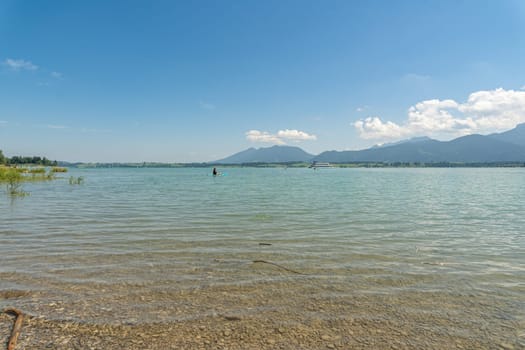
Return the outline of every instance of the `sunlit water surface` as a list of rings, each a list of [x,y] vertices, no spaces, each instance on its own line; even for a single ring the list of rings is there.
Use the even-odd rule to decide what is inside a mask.
[[[56,181],[23,185],[30,196],[12,199],[5,195],[0,196],[0,294],[0,307],[13,303],[36,315],[43,314],[50,318],[79,320],[98,323],[177,321],[207,316],[222,311],[248,314],[263,311],[250,308],[250,294],[272,287],[278,299],[281,287],[289,289],[284,298],[294,295],[295,302],[275,302],[274,308],[289,308],[289,313],[303,318],[308,300],[340,300],[378,296],[395,300],[397,310],[407,315],[440,313],[452,322],[472,322],[498,324],[498,320],[516,328],[516,337],[523,337],[518,328],[524,325],[525,302],[525,169],[282,169],[233,168],[224,170],[226,176],[212,177],[209,169],[115,169],[74,169]],[[227,296],[229,289],[239,302],[224,297],[224,306],[219,299],[205,294],[218,291]],[[86,181],[80,185],[69,185],[68,176],[83,176]],[[294,273],[256,260],[271,262],[301,273]],[[183,295],[193,295],[195,302]],[[438,296],[424,301],[427,295]]]

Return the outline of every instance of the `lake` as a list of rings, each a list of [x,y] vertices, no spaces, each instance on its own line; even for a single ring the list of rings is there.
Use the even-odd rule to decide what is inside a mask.
[[[96,325],[134,325],[191,322],[214,317],[267,320],[290,327],[314,327],[317,322],[322,329],[340,332],[338,341],[381,347],[380,335],[341,331],[357,323],[387,334],[400,331],[399,346],[438,348],[440,344],[455,347],[525,347],[525,168],[465,168],[457,169],[391,168],[369,169],[223,168],[224,176],[211,177],[211,169],[198,168],[166,169],[140,168],[114,168],[110,169],[71,169],[62,179],[23,185],[30,196],[12,199],[3,193],[0,197],[0,307],[15,306],[36,317],[57,321],[79,322]],[[82,185],[69,185],[68,176],[84,176]]]

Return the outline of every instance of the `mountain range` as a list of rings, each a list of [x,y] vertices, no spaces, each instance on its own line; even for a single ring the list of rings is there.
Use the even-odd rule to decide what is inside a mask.
[[[357,151],[327,151],[317,155],[309,154],[298,147],[286,146],[275,146],[257,149],[251,148],[214,162],[218,164],[276,163],[297,162],[310,162],[315,161],[337,163],[364,162],[409,162],[432,163],[447,162],[470,163],[515,162],[525,162],[525,123],[517,125],[514,129],[505,132],[486,135],[475,134],[461,137],[448,141],[440,141],[425,137],[420,137]]]

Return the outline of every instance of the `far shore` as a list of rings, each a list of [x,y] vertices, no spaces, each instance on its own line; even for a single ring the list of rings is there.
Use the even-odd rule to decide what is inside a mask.
[[[59,166],[77,168],[211,168],[215,167],[230,168],[309,168],[312,163],[306,162],[277,162],[273,163],[261,162],[227,164],[229,163],[170,163],[152,162],[130,163],[122,163],[118,162],[112,163],[84,163],[80,162],[76,163],[63,162],[59,162]],[[437,162],[431,163],[409,162],[358,162],[336,163],[329,163],[334,168],[521,168],[525,167],[525,162],[517,162],[484,162],[476,163],[468,162],[464,163],[452,162]]]

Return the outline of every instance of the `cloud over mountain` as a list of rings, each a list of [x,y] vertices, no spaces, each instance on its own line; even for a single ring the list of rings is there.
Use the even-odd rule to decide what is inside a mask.
[[[424,135],[441,138],[449,138],[476,133],[486,133],[500,131],[511,128],[525,121],[525,91],[506,90],[499,88],[494,90],[484,91],[478,91],[470,94],[466,102],[460,103],[450,99],[444,100],[433,99],[420,102],[409,108],[407,121],[402,124],[382,120],[376,116],[358,120],[353,124],[362,138],[367,139],[389,140]]]
[[[296,142],[303,141],[316,140],[317,138],[316,136],[302,131],[296,130],[284,129],[286,130],[280,130],[275,134],[271,134],[265,131],[252,130],[246,131],[246,139],[252,142],[268,143],[280,145],[284,145],[287,141],[291,141]]]

